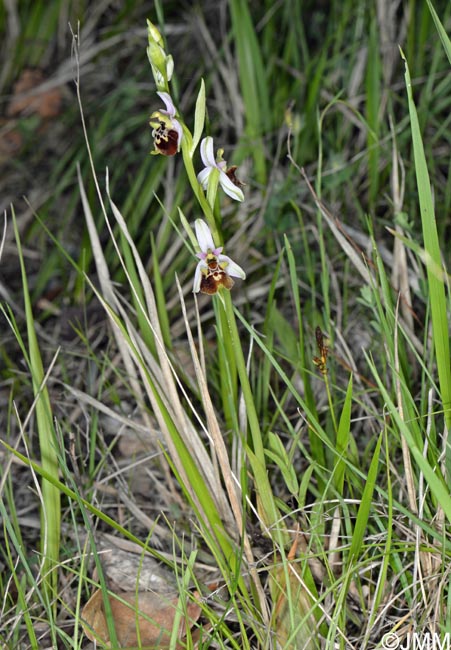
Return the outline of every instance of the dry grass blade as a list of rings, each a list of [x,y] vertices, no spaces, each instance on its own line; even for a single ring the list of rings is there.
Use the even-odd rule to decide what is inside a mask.
[[[0,263],[2,258],[5,243],[6,239],[7,225],[7,215],[5,210],[4,215],[4,223],[3,230],[0,242]]]
[[[401,308],[402,314],[410,330],[413,330],[413,317],[411,308],[412,302],[407,261],[406,248],[401,238],[395,236],[394,241],[392,274],[391,276],[393,287],[400,292],[403,299],[401,303]],[[392,191],[394,212],[395,216],[401,213],[403,204],[405,184],[405,171],[398,153],[393,124],[391,123],[391,128],[393,137],[391,187]],[[402,236],[404,233],[400,224],[396,222],[395,226],[396,232]],[[399,169],[401,170],[401,178],[400,180]]]
[[[435,552],[428,548],[424,533],[421,527],[417,524],[415,527],[416,532],[415,547],[415,560],[413,576],[413,584],[415,584],[418,573],[420,576],[424,602],[428,603],[431,598],[430,594],[435,594],[441,573],[441,569],[443,565],[443,557],[439,551]],[[427,458],[429,443],[431,436],[434,391],[431,388],[428,394],[428,414],[426,428],[426,434],[424,439],[423,456]],[[418,481],[418,515],[420,520],[425,520],[425,506],[427,490],[427,486],[423,472],[421,472]],[[434,519],[434,525],[437,530],[443,531],[443,526],[445,517],[443,509],[438,502]],[[445,448],[442,453],[442,471],[445,472]],[[438,547],[438,541],[435,537],[432,541],[432,547]],[[427,581],[426,589],[423,586],[423,581]],[[446,443],[446,436],[444,436],[444,446]]]
[[[163,340],[154,293],[151,284],[132,237],[131,237],[124,219],[111,197],[109,189],[109,179],[107,172],[106,185],[107,195],[115,218],[131,249],[138,272],[141,285],[146,302],[147,314],[144,305],[140,305],[140,307],[147,318],[149,326],[154,334],[157,346],[157,353],[164,380],[166,393],[172,405],[177,424],[182,427],[185,423],[185,413],[178,397],[178,393]],[[132,291],[134,284],[130,283]]]
[[[104,257],[103,251],[86,194],[79,166],[77,169],[80,193],[89,235],[93,252],[100,285],[103,297],[113,309],[119,306],[114,291],[107,264]],[[133,361],[119,327],[109,313],[112,330],[133,391],[140,401],[144,402],[142,391],[139,383]]]
[[[197,383],[199,388],[203,406],[207,421],[207,432],[212,443],[212,452],[218,461],[221,472],[234,516],[237,530],[243,533],[243,517],[240,499],[236,488],[239,483],[237,479],[233,474],[230,465],[227,450],[214,409],[207,383],[205,375],[201,366],[187,317],[186,308],[181,288],[177,277],[177,286],[178,290],[192,359],[194,366]],[[244,533],[245,541],[248,539],[245,533]]]
[[[101,401],[82,391],[68,384],[64,384],[64,388],[83,404],[91,406],[98,412],[102,413],[118,423],[120,426],[129,428],[140,434],[148,434],[149,430],[148,426],[144,425],[118,413]]]
[[[406,481],[407,488],[409,499],[409,505],[412,510],[412,512],[417,513],[417,508],[415,484],[409,448],[407,442],[402,435],[401,440]],[[397,403],[400,418],[404,421],[404,414],[402,393],[400,379],[399,345],[398,338],[399,330],[398,323],[399,299],[398,297],[395,316],[394,345],[396,380],[396,387]]]

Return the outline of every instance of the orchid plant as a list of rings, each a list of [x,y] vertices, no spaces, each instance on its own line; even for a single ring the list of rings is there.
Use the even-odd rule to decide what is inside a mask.
[[[173,70],[172,57],[166,53],[162,38],[155,26],[148,22],[148,33],[149,45],[147,50],[159,98],[164,102],[166,108],[154,111],[150,117],[154,147],[152,154],[175,155],[180,151],[191,187],[203,213],[202,218],[195,218],[194,231],[179,207],[180,219],[195,250],[197,261],[194,273],[193,294],[202,293],[212,296],[217,324],[217,331],[226,333],[222,346],[230,360],[228,383],[240,387],[245,405],[245,409],[251,440],[250,444],[245,446],[254,475],[258,477],[258,512],[266,526],[280,528],[280,517],[267,476],[265,451],[252,390],[250,385],[247,368],[230,292],[235,283],[233,278],[247,279],[243,268],[225,254],[221,228],[222,222],[218,192],[219,186],[230,199],[240,202],[244,201],[243,184],[236,176],[236,166],[229,167],[223,157],[224,151],[220,148],[215,153],[213,137],[204,135],[206,107],[205,86],[202,80],[196,103],[193,133],[185,124],[171,97],[169,85]],[[200,157],[204,166],[200,171],[195,169],[194,158],[200,142]],[[224,545],[224,553],[229,552]]]

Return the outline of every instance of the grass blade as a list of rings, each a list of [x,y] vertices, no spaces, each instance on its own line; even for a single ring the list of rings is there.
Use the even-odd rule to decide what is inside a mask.
[[[366,116],[369,128],[367,137],[368,151],[369,191],[369,197],[370,205],[373,205],[377,197],[379,180],[379,133],[381,120],[380,119],[380,88],[381,66],[379,52],[379,44],[376,24],[374,21],[371,27],[366,78]]]
[[[243,96],[247,121],[247,130],[254,159],[257,179],[260,183],[266,183],[266,166],[264,152],[261,139],[262,132],[267,130],[267,124],[270,113],[269,106],[269,93],[266,81],[266,74],[261,52],[250,14],[247,0],[231,0],[230,6],[233,29],[236,44],[241,92]]]
[[[201,85],[198,96],[196,102],[195,117],[194,126],[193,137],[190,149],[190,153],[191,157],[192,157],[202,136],[204,128],[206,109],[206,105],[205,84],[203,78],[201,81]]]
[[[362,543],[371,510],[373,494],[378,473],[379,457],[382,440],[382,435],[380,435],[376,444],[364,489],[362,495],[349,552],[349,563],[353,563],[354,559],[360,556]]]
[[[407,62],[402,52],[405,63],[405,80],[407,91],[418,193],[420,205],[424,246],[428,258],[427,267],[427,277],[431,310],[434,348],[438,371],[440,389],[444,412],[445,422],[447,429],[451,429],[451,381],[450,354],[445,290],[443,277],[436,274],[433,269],[434,266],[441,268],[442,264],[431,188],[428,170],[415,103],[413,99],[411,79]],[[447,446],[447,470],[451,473],[451,449]]]
[[[451,65],[451,41],[448,36],[436,12],[431,0],[426,0],[431,14],[440,38],[447,56]]]
[[[337,457],[335,461],[335,466],[334,470],[335,476],[335,485],[338,493],[342,495],[344,482],[345,468],[345,463],[344,458],[346,455],[350,437],[351,410],[352,404],[352,376],[351,374],[339,422],[336,440],[336,445]]]
[[[58,479],[58,462],[56,450],[57,439],[53,423],[53,418],[49,395],[45,382],[45,375],[34,323],[34,319],[30,297],[24,259],[14,209],[12,209],[12,218],[21,271],[26,321],[28,342],[28,352],[26,356],[30,371],[35,399],[36,418],[42,466],[48,474],[56,480]],[[41,551],[44,557],[43,570],[43,580],[49,598],[56,599],[57,593],[57,577],[56,568],[59,561],[60,530],[61,526],[60,501],[60,493],[57,487],[47,480],[43,480],[41,488],[42,492],[41,517]]]

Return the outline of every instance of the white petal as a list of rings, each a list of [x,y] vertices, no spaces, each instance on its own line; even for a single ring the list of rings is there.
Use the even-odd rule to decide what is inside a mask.
[[[202,161],[206,167],[216,167],[216,163],[214,155],[213,140],[212,136],[207,136],[202,140],[200,148]]]
[[[201,251],[206,252],[210,250],[214,251],[215,247],[210,229],[205,221],[201,219],[197,219],[195,222],[195,227],[196,235]]]
[[[220,171],[220,177],[219,182],[225,193],[233,199],[235,200],[242,201],[244,200],[244,195],[241,189],[232,182],[225,172]]]
[[[218,258],[219,265],[224,262],[228,262],[226,268],[224,269],[227,274],[233,277],[238,277],[244,279],[246,278],[246,274],[244,270],[229,257],[225,255],[219,255]]]
[[[183,130],[181,125],[177,120],[173,119],[172,122],[173,127],[176,131],[178,135],[178,141],[177,145],[178,149],[179,150],[183,135]]]
[[[198,181],[204,189],[206,189],[208,185],[208,179],[212,171],[212,167],[205,167],[197,176]]]
[[[202,268],[206,266],[204,262],[200,261],[197,265],[196,267],[193,285],[193,291],[194,293],[198,293],[200,291],[200,287],[202,274]]]
[[[175,116],[176,112],[175,107],[169,94],[161,91],[156,93],[161,98],[164,103],[165,104],[167,113],[171,118]]]

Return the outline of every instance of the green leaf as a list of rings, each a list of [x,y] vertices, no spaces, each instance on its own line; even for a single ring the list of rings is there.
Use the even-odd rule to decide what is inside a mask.
[[[338,493],[342,494],[343,490],[345,467],[346,467],[344,458],[345,458],[349,442],[350,434],[351,409],[352,403],[352,389],[353,383],[351,374],[349,381],[347,390],[339,422],[336,440],[336,446],[337,456],[335,460],[334,477],[335,475],[335,485]]]
[[[428,170],[415,103],[413,99],[411,79],[408,64],[402,51],[400,52],[405,62],[405,79],[408,99],[417,185],[421,214],[423,237],[425,251],[432,263],[427,263],[427,274],[432,323],[434,347],[439,379],[441,397],[443,405],[446,426],[450,431],[451,425],[451,378],[450,353],[445,288],[443,278],[434,272],[434,266],[442,268],[442,259],[440,249],[432,194]],[[447,470],[451,473],[451,450],[448,444],[447,449]]]
[[[199,247],[198,243],[194,232],[180,207],[178,207],[179,218],[184,229],[195,252]]]
[[[295,470],[280,437],[269,431],[268,438],[270,449],[265,449],[265,453],[277,466],[281,472],[286,485],[291,494],[298,494],[299,486]]]
[[[412,455],[419,469],[424,475],[426,481],[432,494],[440,505],[449,522],[451,522],[451,497],[447,486],[442,475],[438,463],[431,466],[427,459],[423,456],[423,449],[419,447],[409,427],[401,417],[398,409],[391,398],[382,379],[381,379],[374,363],[370,357],[365,354],[366,359],[376,381],[383,400],[395,423],[401,434],[405,439]]]
[[[204,128],[206,109],[206,103],[205,84],[203,78],[201,81],[201,85],[196,102],[193,137],[190,149],[190,155],[192,159],[194,153],[201,138]]]
[[[255,164],[257,180],[261,183],[266,183],[266,165],[265,154],[261,135],[270,128],[270,114],[269,91],[267,81],[267,74],[259,42],[254,27],[252,18],[247,0],[233,0],[229,3],[231,14],[232,24],[237,52],[238,66],[241,93],[244,101],[246,120],[246,131],[249,137]]]
[[[40,453],[43,467],[50,477],[56,480],[59,474],[58,459],[56,449],[57,440],[53,421],[53,417],[39,345],[35,330],[34,319],[20,237],[14,210],[12,210],[12,218],[21,271],[28,340],[28,354],[25,353],[32,379],[33,390],[35,398],[36,423],[38,432]],[[42,570],[43,580],[49,596],[53,600],[57,597],[58,576],[56,570],[59,560],[60,531],[61,523],[60,492],[51,481],[43,480],[41,489],[42,493],[41,510],[41,549],[44,559]],[[24,345],[19,334],[18,342],[25,351]]]
[[[299,508],[304,508],[306,504],[307,494],[309,487],[311,477],[316,468],[317,468],[315,463],[310,463],[307,467],[302,476],[302,477],[297,497],[298,501]]]
[[[451,41],[448,36],[432,4],[431,0],[426,0],[437,30],[441,41],[443,45],[446,54],[451,65]]]
[[[369,470],[357,516],[353,535],[349,552],[349,563],[361,555],[361,548],[369,517],[372,507],[373,494],[378,473],[379,457],[382,439],[382,433],[378,439]]]

